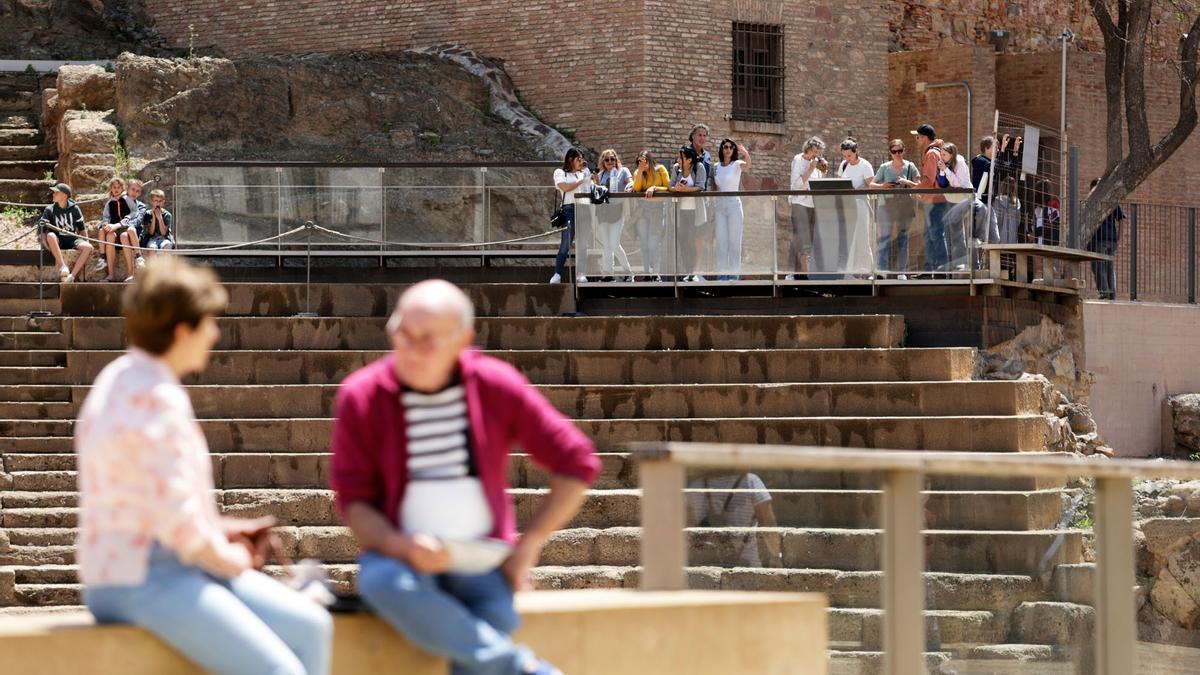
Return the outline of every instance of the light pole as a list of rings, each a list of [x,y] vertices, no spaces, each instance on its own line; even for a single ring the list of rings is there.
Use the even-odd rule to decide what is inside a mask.
[[[973,132],[973,92],[969,84],[966,80],[948,82],[934,83],[919,82],[915,83],[915,89],[917,93],[925,93],[927,90],[934,89],[954,87],[963,87],[966,92],[966,137],[964,147],[969,147],[974,143]]]

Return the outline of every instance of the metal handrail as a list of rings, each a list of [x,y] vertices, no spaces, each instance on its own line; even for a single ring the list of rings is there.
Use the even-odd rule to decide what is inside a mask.
[[[178,167],[196,167],[209,168],[232,167],[267,168],[281,167],[286,168],[554,168],[562,165],[561,161],[490,161],[468,162],[336,162],[306,161],[234,160],[229,161],[217,160],[179,160],[174,165]]]
[[[883,625],[884,672],[890,675],[908,675],[925,672],[923,649],[925,643],[923,507],[921,493],[925,474],[1041,477],[1086,476],[1096,478],[1095,525],[1097,562],[1095,579],[1096,617],[1096,675],[1124,675],[1135,672],[1136,643],[1132,484],[1134,477],[1200,479],[1200,463],[1175,461],[1086,458],[1066,453],[985,453],[718,444],[669,443],[636,445],[631,448],[638,463],[642,490],[641,577],[644,590],[681,590],[686,588],[686,510],[681,496],[687,467],[758,468],[829,471],[867,471],[883,473],[882,517]]]

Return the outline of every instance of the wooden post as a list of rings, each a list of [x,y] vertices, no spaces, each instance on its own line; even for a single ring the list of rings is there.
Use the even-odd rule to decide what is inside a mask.
[[[640,463],[639,467],[642,492],[641,507],[641,562],[642,566],[641,585],[642,590],[686,590],[686,537],[684,531],[686,520],[684,500],[685,470],[682,465],[671,460],[651,460]]]
[[[1015,275],[1014,280],[1021,283],[1030,283],[1029,273],[1030,261],[1030,256],[1020,252],[1015,255]]]
[[[993,279],[1000,279],[1004,278],[1004,275],[1002,267],[1002,255],[1000,251],[992,250],[987,253],[989,253],[989,267],[990,277]]]
[[[1135,667],[1136,637],[1134,587],[1135,582],[1134,549],[1132,526],[1132,481],[1128,478],[1097,478],[1094,531],[1096,539],[1096,572],[1095,583],[1096,621],[1095,640],[1097,675],[1121,675],[1139,671]]]
[[[921,494],[923,475],[916,471],[899,470],[886,473],[883,494],[883,541],[882,552],[883,586],[883,621],[884,675],[913,675],[925,673],[924,647],[926,643],[926,627],[923,614],[925,597],[924,570],[923,509]]]

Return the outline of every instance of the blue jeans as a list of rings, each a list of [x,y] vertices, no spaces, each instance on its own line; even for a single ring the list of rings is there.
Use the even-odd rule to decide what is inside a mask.
[[[927,271],[946,271],[949,260],[944,218],[949,206],[946,202],[940,203],[928,204],[925,210],[925,239],[926,259],[925,266]]]
[[[570,250],[571,244],[574,240],[575,236],[575,208],[574,204],[567,204],[563,206],[563,212],[567,222],[566,229],[562,230],[560,246],[556,256],[555,273],[561,275],[563,272],[565,263]]]
[[[878,235],[877,252],[877,269],[882,272],[890,272],[907,273],[909,262],[909,231],[913,217],[899,217],[889,214],[885,205],[877,210]],[[897,247],[894,266],[891,261],[892,231],[895,227],[896,233],[894,239]]]
[[[417,647],[450,660],[453,675],[519,675],[533,655],[527,648],[514,644],[508,636],[518,627],[519,619],[513,607],[513,594],[500,570],[481,575],[429,575],[417,573],[401,562],[379,554],[367,552],[360,557],[359,591],[362,598],[377,614]]]
[[[1091,265],[1097,291],[1100,299],[1106,299],[1115,300],[1117,287],[1115,268],[1113,261],[1093,261]],[[1114,241],[1105,241],[1093,239],[1087,249],[1099,253],[1109,255],[1115,255],[1118,243]]]
[[[99,623],[129,623],[150,631],[202,668],[221,675],[325,675],[330,672],[333,624],[330,615],[317,604],[258,572],[248,571],[231,580],[219,579],[194,566],[183,565],[172,552],[156,544],[152,547],[146,581],[140,586],[85,586],[83,600]]]

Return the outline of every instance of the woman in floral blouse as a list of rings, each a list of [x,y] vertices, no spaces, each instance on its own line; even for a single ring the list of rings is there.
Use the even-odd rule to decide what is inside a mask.
[[[224,309],[228,296],[213,274],[173,257],[156,257],[125,293],[123,305],[130,350],[100,372],[83,406],[74,441],[79,463],[80,523],[77,556],[86,605],[101,623],[129,623],[148,629],[197,664],[215,673],[325,675],[330,667],[332,623],[328,613],[312,601],[251,568],[258,562],[248,546],[233,541],[230,534],[247,530],[247,522],[221,517],[211,494],[214,490],[210,454],[180,377],[204,369],[219,333],[214,316]]]

